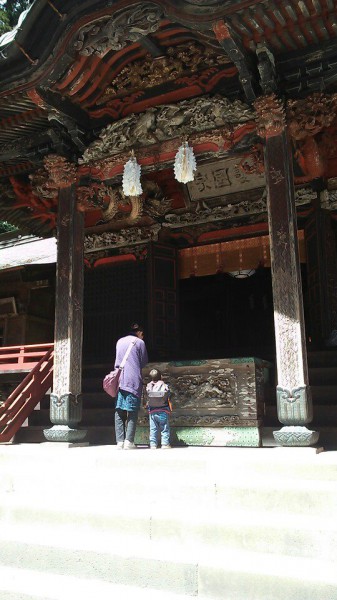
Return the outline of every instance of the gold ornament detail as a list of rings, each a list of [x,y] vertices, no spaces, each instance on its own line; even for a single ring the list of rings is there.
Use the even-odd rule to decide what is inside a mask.
[[[329,127],[335,120],[337,115],[337,93],[329,96],[320,93],[315,93],[305,98],[294,100],[288,100],[287,105],[287,121],[291,137],[295,140],[301,140],[307,137],[314,136],[325,128]]]
[[[64,188],[69,187],[76,182],[77,169],[76,165],[72,164],[63,157],[58,155],[52,154],[44,158],[44,164],[45,168],[49,174],[52,182],[59,188]]]
[[[259,98],[253,103],[256,111],[257,132],[260,137],[264,138],[279,135],[284,130],[286,122],[285,116],[285,112],[282,101],[274,94],[267,96],[263,96]]]
[[[149,53],[143,58],[125,66],[106,89],[98,103],[101,104],[115,96],[128,93],[133,89],[144,89],[162,84],[168,81],[173,81],[185,74],[196,73],[201,70],[212,67],[220,68],[219,66],[229,63],[227,56],[218,52],[211,48],[206,48],[195,42],[189,44],[183,44],[173,47],[168,48],[166,56],[161,57],[154,59]]]

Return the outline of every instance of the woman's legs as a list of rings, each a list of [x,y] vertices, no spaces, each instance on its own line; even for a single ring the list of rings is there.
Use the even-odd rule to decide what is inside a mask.
[[[127,423],[125,439],[131,443],[135,442],[134,441],[135,434],[138,417],[138,410],[136,411],[128,411],[127,414]]]
[[[115,411],[115,430],[116,440],[117,444],[120,443],[124,442],[125,438],[125,425],[127,418],[127,411],[117,408]]]

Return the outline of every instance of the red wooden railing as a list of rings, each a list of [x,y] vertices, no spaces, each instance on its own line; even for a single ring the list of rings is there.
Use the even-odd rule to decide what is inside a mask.
[[[36,365],[49,349],[53,348],[53,344],[49,343],[47,344],[29,345],[25,345],[5,347],[0,347],[0,372],[7,371],[13,372],[14,371],[29,371],[36,366]]]
[[[14,370],[21,371],[31,367],[32,369],[23,380],[8,397],[0,408],[0,442],[9,442],[38,403],[42,400],[48,389],[52,387],[53,377],[53,363],[54,351],[52,343],[39,346],[34,346],[16,347],[26,349],[25,357],[31,360],[24,360],[23,354],[19,353],[21,359],[15,362],[15,358],[18,354],[13,352],[7,353],[6,359],[10,358],[14,362],[7,362],[8,368],[5,370]],[[0,350],[13,350],[13,347]],[[45,349],[41,357],[42,348]],[[17,369],[13,369],[13,365],[16,365]],[[39,355],[41,360],[36,361]],[[30,350],[34,347],[34,351]]]

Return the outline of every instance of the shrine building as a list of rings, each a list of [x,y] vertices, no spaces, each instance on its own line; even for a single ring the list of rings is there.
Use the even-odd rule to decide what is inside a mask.
[[[326,383],[333,385],[331,363],[337,343],[337,15],[332,0],[152,0],[148,2],[86,0],[36,0],[21,16],[17,27],[0,38],[0,219],[17,227],[17,233],[0,235],[0,442],[11,439],[37,406],[50,417],[45,424],[34,410],[35,424],[41,426],[41,439],[58,442],[90,441],[90,399],[101,411],[102,436],[94,440],[113,439],[113,405],[101,388],[101,378],[113,365],[116,340],[127,333],[131,321],[142,322],[151,365],[159,365],[175,396],[172,430],[176,444],[235,446],[262,446],[262,429],[271,421],[275,443],[285,446],[309,446],[318,443],[321,425],[333,425],[333,406],[320,407],[318,368]],[[138,443],[146,443],[146,413],[139,418]],[[20,373],[14,384],[7,373]],[[51,405],[42,404],[49,389]],[[24,374],[27,389],[20,383]]]

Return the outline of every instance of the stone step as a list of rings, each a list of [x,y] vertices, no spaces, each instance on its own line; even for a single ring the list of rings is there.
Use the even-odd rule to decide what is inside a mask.
[[[94,550],[87,546],[88,538],[78,532],[75,540],[68,537],[57,540],[38,539],[32,543],[24,543],[16,539],[2,543],[2,569],[12,569],[16,567],[19,580],[32,573],[50,574],[64,580],[78,581],[83,585],[86,580],[93,592],[92,582],[129,586],[131,581],[134,587],[153,591],[166,592],[199,598],[247,600],[283,600],[287,598],[299,600],[330,600],[336,597],[337,589],[336,562],[248,552],[244,548],[236,552],[231,548],[221,552],[207,547],[200,553],[187,553],[185,548],[163,544],[159,545],[151,544],[151,549],[144,543],[140,557],[132,549],[111,547],[102,540]],[[0,589],[7,584],[0,580]],[[134,598],[139,598],[136,589]]]
[[[46,598],[58,600],[62,581],[64,585],[63,599],[81,597],[80,592],[88,581],[87,593],[93,592],[93,582],[97,583],[96,595],[103,600],[112,589],[130,591],[130,581],[135,589],[135,598],[139,598],[138,589],[160,594],[169,593],[189,597],[235,600],[285,600],[330,600],[337,597],[337,574],[335,553],[337,524],[337,498],[335,492],[337,469],[337,453],[317,453],[311,448],[272,449],[192,448],[162,451],[139,450],[127,452],[105,447],[69,447],[52,444],[5,446],[0,447],[0,529],[1,551],[0,588],[4,600],[29,588],[29,582],[41,574],[41,582],[55,581],[55,590],[46,588]],[[28,599],[44,599],[43,588],[38,589]],[[71,591],[67,587],[71,582],[80,585]]]
[[[34,569],[26,569],[9,566],[4,567],[0,566],[0,600],[92,600],[96,597],[100,600],[110,600],[120,597],[141,600],[195,600],[196,596],[177,594],[165,590],[153,589],[146,587],[134,587],[130,585],[119,585],[100,579],[96,576],[88,579],[84,573],[77,577]],[[203,600],[200,595],[198,600]],[[29,596],[26,594],[29,589]]]

